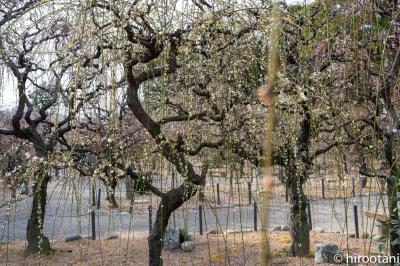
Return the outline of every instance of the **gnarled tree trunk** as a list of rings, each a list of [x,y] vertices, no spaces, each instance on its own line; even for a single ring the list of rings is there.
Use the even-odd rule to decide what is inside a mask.
[[[162,265],[162,259],[163,237],[167,227],[169,219],[173,211],[180,207],[184,202],[194,195],[196,191],[191,184],[184,184],[179,187],[171,190],[162,196],[158,208],[153,228],[150,235],[148,239],[149,251],[149,266],[157,266]]]
[[[117,209],[119,208],[119,206],[116,200],[115,195],[115,191],[117,184],[117,182],[115,178],[111,178],[111,181],[108,182],[108,184],[106,184],[107,197],[106,198],[107,200],[110,204],[110,208]]]
[[[125,178],[126,195],[126,197],[129,201],[133,202],[134,200],[134,194],[133,181],[132,179],[128,174]]]
[[[308,203],[306,195],[303,192],[302,183],[292,182],[290,184],[290,225],[291,245],[290,254],[293,256],[297,256],[301,257],[309,254],[310,242],[309,234],[310,228],[307,212]]]
[[[291,246],[291,255],[301,257],[309,255],[310,241],[309,234],[311,227],[307,212],[308,202],[307,197],[304,193],[303,186],[308,177],[308,173],[309,161],[308,152],[310,141],[310,114],[307,106],[303,105],[304,115],[300,125],[300,130],[297,141],[298,153],[295,153],[293,148],[289,146],[287,152],[287,162],[286,166],[287,176],[287,180],[290,196],[290,202],[291,206],[290,211],[290,224]]]
[[[31,254],[36,253],[41,253],[48,254],[51,250],[49,241],[47,237],[43,235],[43,226],[45,217],[45,213],[47,197],[47,186],[50,179],[50,175],[43,170],[40,170],[35,177],[35,183],[33,189],[33,196],[32,207],[30,216],[28,220],[27,229],[27,237],[28,245],[26,251]]]
[[[194,184],[187,182],[176,188],[169,191],[161,195],[161,200],[159,204],[153,228],[148,239],[149,253],[149,266],[159,266],[163,264],[162,259],[163,237],[167,227],[169,219],[174,210],[178,209],[183,203],[191,198],[197,191],[197,189]],[[200,176],[195,174],[200,184],[204,185],[208,169],[208,165],[207,163],[203,165]],[[193,175],[191,179],[194,179]]]

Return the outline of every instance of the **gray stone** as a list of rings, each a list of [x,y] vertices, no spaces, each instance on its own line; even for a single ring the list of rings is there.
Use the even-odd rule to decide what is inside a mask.
[[[181,249],[185,252],[191,252],[193,251],[195,246],[194,247],[194,242],[190,241],[186,241],[181,244]]]
[[[80,235],[70,235],[65,238],[65,242],[70,242],[77,241],[82,239],[82,236]]]
[[[24,183],[21,188],[21,192],[20,190],[21,195],[27,195],[29,193],[29,189],[27,183]]]
[[[245,229],[247,228],[243,229],[229,229],[224,233],[227,234],[233,234],[246,233],[250,233],[254,231],[250,228]]]
[[[314,232],[319,233],[325,233],[324,229],[320,228],[321,227],[316,227],[314,230]]]
[[[281,230],[281,226],[279,225],[274,227],[273,227],[272,231],[280,231]]]
[[[347,233],[342,233],[343,237],[354,238],[355,238],[355,233],[351,233],[349,232]]]
[[[164,244],[164,249],[167,250],[174,250],[179,248],[180,246],[180,235],[178,230],[171,228],[167,228],[163,238]]]
[[[117,235],[111,235],[107,237],[106,240],[114,240],[119,238],[119,236]]]
[[[289,226],[285,225],[281,225],[281,226],[280,230],[283,231],[289,231]]]
[[[329,243],[325,244],[317,244],[315,247],[315,263],[335,263],[334,256],[339,253],[339,249],[337,245]]]
[[[222,233],[222,231],[217,229],[212,229],[208,231],[207,234],[218,234]]]

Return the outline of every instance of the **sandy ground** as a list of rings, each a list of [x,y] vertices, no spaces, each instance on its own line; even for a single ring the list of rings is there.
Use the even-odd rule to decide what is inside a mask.
[[[0,245],[0,265],[147,265],[148,259],[147,239],[143,237],[128,240],[122,235],[118,240],[83,240],[75,242],[66,243],[60,239],[53,242],[54,253],[48,256],[27,256],[24,252],[26,242],[19,241]],[[186,253],[180,250],[163,252],[164,265],[259,265],[260,233],[237,233],[237,234],[196,236],[195,241],[196,248],[192,253]],[[318,233],[311,232],[311,253],[314,254],[314,247],[316,243],[336,243],[344,252],[348,250],[351,254],[356,253],[361,255],[376,251],[378,245],[368,239],[357,239],[351,238],[347,241],[341,235],[332,233]],[[270,232],[269,236],[273,259],[272,265],[314,265],[314,255],[302,259],[289,257],[288,252],[290,244],[290,238],[287,232]]]

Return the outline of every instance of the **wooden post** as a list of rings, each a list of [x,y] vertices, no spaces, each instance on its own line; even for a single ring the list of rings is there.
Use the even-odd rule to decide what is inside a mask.
[[[258,202],[254,201],[254,231],[257,231],[257,203]]]
[[[311,205],[309,201],[307,206],[308,210],[308,216],[309,220],[310,230],[312,229],[312,220],[311,213],[311,209],[310,205]]]
[[[356,238],[359,238],[359,229],[358,218],[358,214],[357,205],[354,205],[354,214],[355,230]]]
[[[199,194],[199,199],[200,203],[199,208],[199,223],[200,235],[203,235],[203,206],[202,204],[204,200],[204,194],[203,189],[204,188],[200,189]]]
[[[91,219],[92,235],[92,239],[94,240],[96,239],[96,235],[95,222],[96,224],[95,217],[95,210],[96,204],[95,189],[95,185],[93,185],[92,190],[92,202]]]
[[[355,192],[356,194],[355,187],[355,178],[356,177],[352,176],[352,194],[354,199],[356,196],[356,195]]]
[[[287,203],[289,201],[288,186],[285,182],[285,199]]]
[[[100,209],[101,201],[101,188],[98,189],[97,204],[97,209],[99,210]]]
[[[220,197],[220,190],[219,183],[216,184],[217,192],[217,204],[220,205],[221,204]]]
[[[322,178],[322,198],[325,199],[325,180],[326,179]]]
[[[149,235],[151,234],[152,230],[152,206],[150,205],[148,206],[149,214]]]
[[[203,210],[201,203],[199,206],[199,225],[200,235],[203,235]]]
[[[251,186],[251,182],[248,182],[248,203],[250,206],[252,201],[251,200],[252,195]]]
[[[175,172],[172,168],[171,173],[171,174],[172,182],[171,180],[172,189],[176,188],[175,187]],[[176,217],[175,210],[172,214],[173,222],[173,226],[175,230],[176,228]]]

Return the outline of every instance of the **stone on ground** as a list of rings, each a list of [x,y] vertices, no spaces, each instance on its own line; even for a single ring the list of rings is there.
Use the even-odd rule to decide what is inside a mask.
[[[317,244],[315,247],[315,263],[335,263],[334,256],[339,253],[339,249],[337,245],[329,243],[325,244]]]
[[[273,231],[289,231],[289,226],[285,225],[276,225],[278,226],[274,226],[272,230]]]
[[[185,252],[192,252],[194,249],[194,242],[190,241],[186,241],[181,244],[181,249]]]
[[[281,225],[281,226],[280,230],[283,231],[289,231],[289,226],[285,225]]]
[[[164,249],[169,251],[177,249],[180,247],[180,235],[178,230],[171,228],[167,228],[163,238],[164,244]]]
[[[111,235],[107,237],[106,240],[114,240],[119,238],[119,236],[117,235]]]
[[[274,227],[273,227],[272,231],[280,231],[281,230],[281,226],[279,225]]]
[[[65,238],[65,242],[70,242],[77,241],[82,239],[82,236],[80,235],[70,235]]]
[[[319,233],[325,233],[324,229],[320,228],[321,227],[316,227],[314,230],[314,232]]]

